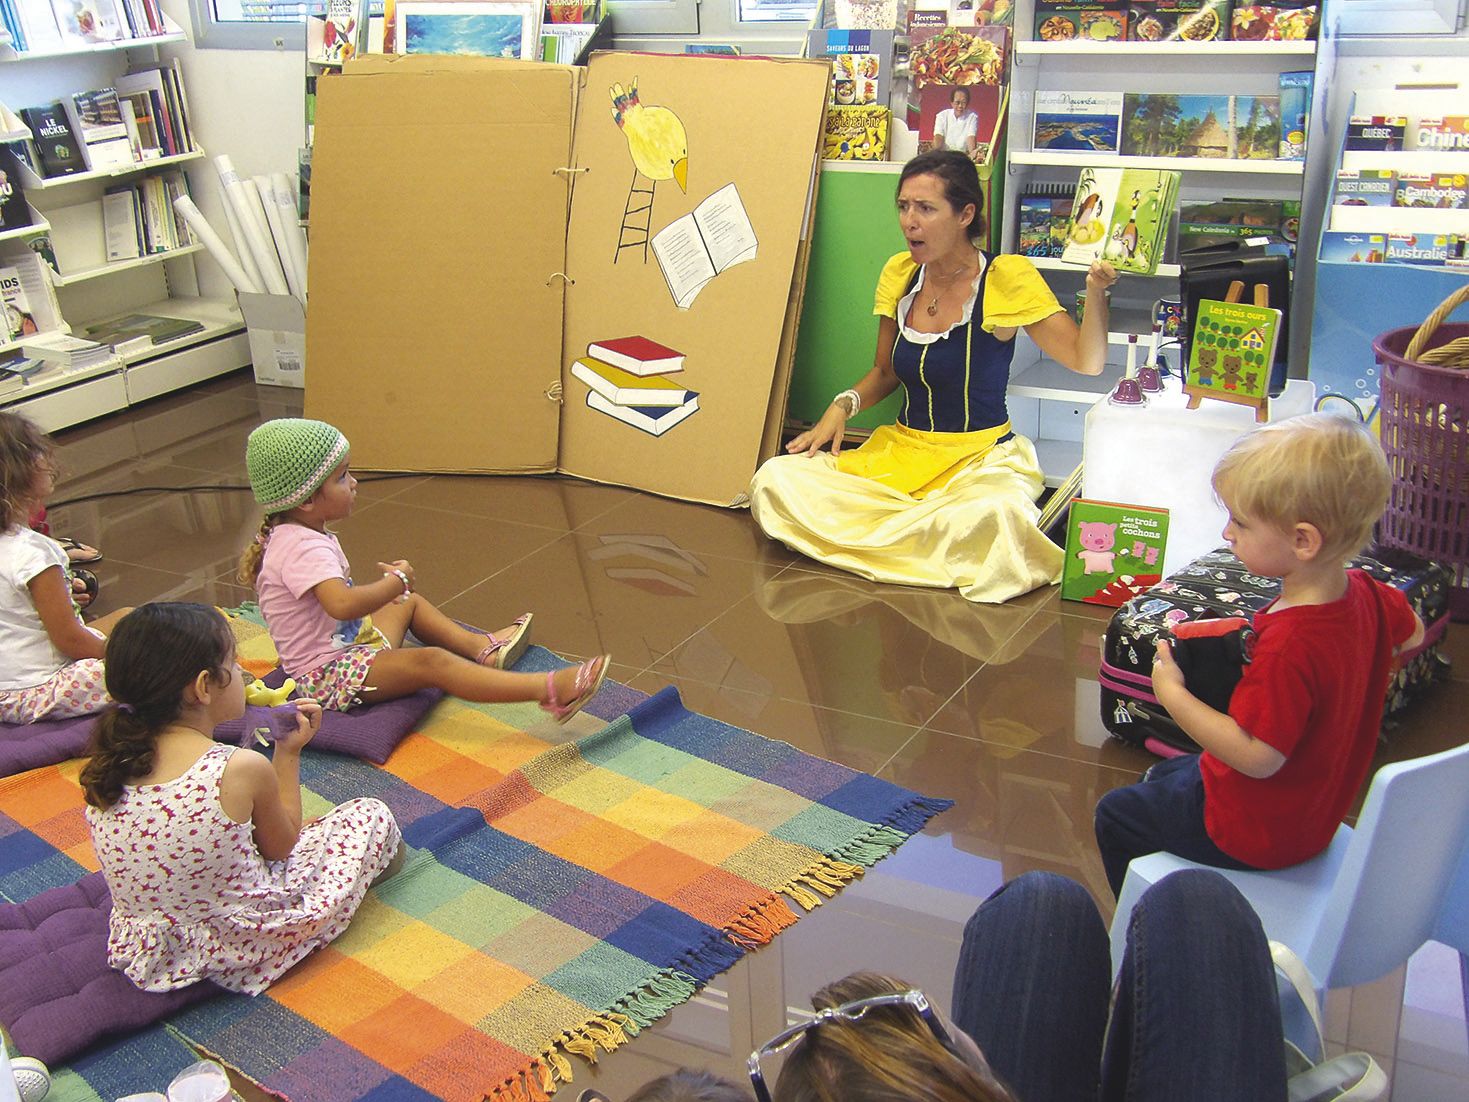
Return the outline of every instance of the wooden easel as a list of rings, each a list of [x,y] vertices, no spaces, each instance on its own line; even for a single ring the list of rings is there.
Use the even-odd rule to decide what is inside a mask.
[[[1206,398],[1254,407],[1256,423],[1265,423],[1269,418],[1269,400],[1268,393],[1258,398],[1231,392],[1193,386],[1185,382],[1183,392],[1189,396],[1188,409],[1197,409],[1202,399]],[[1244,281],[1234,280],[1230,285],[1223,301],[1227,303],[1240,303],[1244,293]],[[1256,283],[1253,290],[1254,306],[1269,307],[1269,287],[1263,283]],[[1188,371],[1185,367],[1185,381]]]

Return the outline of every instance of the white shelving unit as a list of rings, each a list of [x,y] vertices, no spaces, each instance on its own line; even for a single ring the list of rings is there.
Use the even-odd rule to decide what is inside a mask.
[[[1032,183],[1074,183],[1081,166],[1094,165],[1181,170],[1180,198],[1191,202],[1228,197],[1301,198],[1304,161],[1126,156],[1031,149],[1037,91],[1277,94],[1280,72],[1316,67],[1317,42],[1043,42],[1032,40],[1034,0],[1018,0],[1014,20],[1016,32],[1008,137],[1009,152],[1002,218],[1003,251],[1015,251],[1018,196]],[[1058,485],[1080,461],[1082,429],[1088,408],[1111,391],[1122,370],[1129,333],[1140,334],[1140,360],[1145,357],[1154,301],[1178,296],[1179,263],[1164,263],[1154,276],[1125,275],[1113,290],[1108,365],[1099,377],[1081,377],[1046,359],[1023,332],[1018,335],[1009,393],[1014,428],[1034,440],[1048,484]],[[1052,259],[1039,259],[1035,262],[1063,305],[1070,309],[1084,284],[1084,269]],[[1179,359],[1175,350],[1169,361],[1177,369]]]
[[[146,174],[186,168],[201,161],[205,152],[197,148],[182,155],[155,158],[116,168],[43,179],[23,164],[20,178],[36,221],[32,226],[0,235],[0,264],[17,262],[36,265],[47,277],[43,285],[53,308],[43,329],[81,334],[93,322],[133,313],[192,319],[204,326],[203,331],[80,371],[44,373],[19,386],[0,384],[0,406],[25,412],[49,432],[85,421],[249,364],[250,356],[242,319],[234,300],[201,298],[194,258],[203,250],[198,244],[122,261],[107,262],[100,200],[109,187]],[[0,100],[12,109],[49,104],[73,93],[108,86],[130,66],[163,61],[156,48],[188,40],[180,27],[165,16],[168,34],[78,47],[62,51],[24,52],[0,46]],[[28,244],[46,234],[61,274],[44,265]],[[26,140],[31,134],[7,125],[0,141]],[[14,351],[21,342],[0,343],[0,353]]]

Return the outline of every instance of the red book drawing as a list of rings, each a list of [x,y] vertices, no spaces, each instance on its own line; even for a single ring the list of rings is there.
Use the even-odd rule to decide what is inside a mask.
[[[638,376],[658,375],[681,371],[684,365],[684,354],[642,336],[631,336],[589,344],[588,354],[616,367]]]

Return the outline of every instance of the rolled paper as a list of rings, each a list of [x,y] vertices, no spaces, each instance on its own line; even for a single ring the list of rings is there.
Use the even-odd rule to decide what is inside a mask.
[[[242,178],[237,185],[244,192],[244,204],[253,223],[252,239],[259,242],[257,249],[263,255],[257,255],[257,262],[268,265],[264,272],[266,281],[276,295],[291,293],[285,278],[284,268],[265,215],[261,196],[252,179]]]
[[[221,183],[222,205],[234,247],[234,255],[238,258],[241,265],[257,287],[263,287],[264,282],[245,241],[241,228],[233,207],[224,188]]]
[[[264,176],[256,176],[248,183],[253,184],[255,194],[261,202],[262,208],[290,293],[304,304],[304,296],[300,288],[293,260],[289,252],[270,180]]]
[[[270,177],[275,198],[290,254],[297,271],[297,279],[304,297],[307,290],[307,260],[308,252],[306,235],[298,217],[296,202],[296,191],[286,173],[275,173]]]
[[[228,156],[222,155],[215,159],[228,201],[232,204],[249,252],[254,260],[264,290],[270,293],[283,295],[289,292],[257,200],[253,204],[245,188],[245,184],[234,170]]]
[[[174,207],[211,256],[221,267],[232,284],[240,291],[248,293],[260,293],[261,288],[255,284],[193,202],[189,196],[181,195],[174,200]]]

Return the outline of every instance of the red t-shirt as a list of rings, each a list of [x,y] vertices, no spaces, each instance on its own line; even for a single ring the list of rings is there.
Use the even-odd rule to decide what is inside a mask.
[[[1325,850],[1365,779],[1375,750],[1395,649],[1415,631],[1414,615],[1401,591],[1378,583],[1360,571],[1349,571],[1346,596],[1329,604],[1262,610],[1254,619],[1256,637],[1253,655],[1231,699],[1229,714],[1245,731],[1279,751],[1287,759],[1273,776],[1261,779],[1248,777],[1206,752],[1201,755],[1207,833],[1217,846],[1230,856],[1258,868],[1280,868],[1307,860]]]

